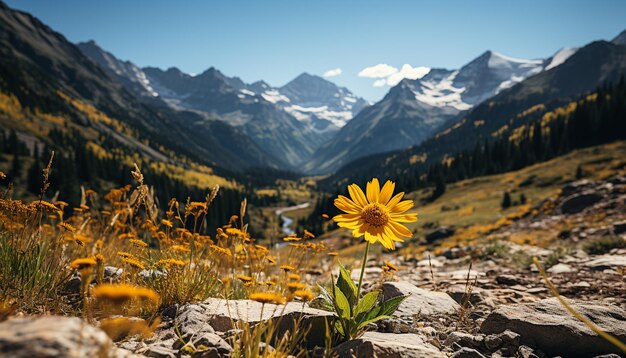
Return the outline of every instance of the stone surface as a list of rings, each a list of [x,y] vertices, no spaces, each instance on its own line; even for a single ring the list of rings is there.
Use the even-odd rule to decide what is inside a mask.
[[[580,212],[602,200],[603,196],[597,193],[591,192],[588,193],[576,194],[569,197],[564,200],[561,204],[561,212],[565,214],[574,214]]]
[[[249,300],[237,300],[209,299],[201,303],[181,306],[178,311],[181,324],[179,328],[187,333],[198,332],[225,332],[235,328],[234,324],[238,321],[252,324],[273,319],[278,323],[278,334],[293,329],[296,320],[300,320],[299,327],[303,328],[310,327],[306,334],[307,344],[312,345],[323,345],[325,334],[325,319],[331,319],[335,316],[330,312],[312,308],[297,302],[291,302],[285,305],[264,304]]]
[[[552,274],[559,274],[576,272],[576,270],[569,265],[564,263],[559,263],[555,265],[546,270]]]
[[[428,243],[432,243],[438,240],[449,237],[453,235],[455,231],[453,228],[449,227],[443,226],[427,234],[425,238]]]
[[[439,357],[443,358],[447,356],[441,352],[433,345],[424,341],[422,337],[416,334],[402,334],[371,332],[366,332],[362,337],[341,344],[334,349],[340,358],[350,358],[354,357],[365,358],[386,358]]]
[[[459,304],[447,294],[443,292],[439,292],[431,291],[419,288],[414,285],[407,282],[385,282],[382,288],[385,300],[400,295],[409,295],[399,307],[395,314],[397,316],[408,316],[421,315],[425,316],[437,314],[455,314],[460,308]]]
[[[465,347],[464,347],[452,354],[451,358],[485,358],[485,356],[476,350],[471,348]]]
[[[603,339],[570,314],[566,310],[554,297],[527,304],[516,304],[503,306],[495,310],[485,319],[480,328],[483,333],[490,334],[501,333],[508,329],[521,335],[521,343],[537,347],[549,355],[559,355],[571,357],[585,357],[618,352],[617,348]],[[616,306],[612,306],[602,302],[585,302],[577,300],[567,301],[579,312],[601,328],[622,340],[626,340],[626,311]]]
[[[594,257],[589,261],[583,264],[585,266],[591,268],[595,270],[602,270],[609,269],[626,266],[626,255],[610,255],[602,255]]]
[[[0,323],[0,350],[3,356],[19,358],[48,357],[111,357],[120,356],[124,352],[113,349],[113,344],[105,332],[75,317],[46,316],[11,319]]]

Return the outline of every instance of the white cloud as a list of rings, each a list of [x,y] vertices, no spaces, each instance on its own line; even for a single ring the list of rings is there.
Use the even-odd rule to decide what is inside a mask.
[[[377,65],[365,68],[359,72],[358,77],[378,78],[373,84],[374,87],[384,87],[385,85],[394,86],[398,84],[404,78],[415,80],[421,78],[430,72],[430,68],[421,66],[413,67],[407,63],[403,65],[400,70],[392,66],[385,64],[377,64]]]
[[[392,66],[385,64],[377,64],[377,65],[365,68],[358,73],[358,77],[377,78],[382,78],[387,77],[399,71],[398,69]]]
[[[387,83],[387,79],[383,78],[381,79],[377,79],[379,80],[374,81],[373,86],[376,87],[384,87]]]
[[[403,79],[405,78],[413,80],[422,78],[423,77],[430,72],[430,68],[421,66],[416,67],[412,67],[412,66],[408,64],[404,64],[400,70],[400,71],[393,74],[387,77],[387,84],[391,86],[395,86],[397,84]]]
[[[334,68],[336,69],[331,69],[325,72],[324,71],[323,77],[327,78],[332,77],[334,77],[339,75],[342,73],[342,69],[340,68]]]

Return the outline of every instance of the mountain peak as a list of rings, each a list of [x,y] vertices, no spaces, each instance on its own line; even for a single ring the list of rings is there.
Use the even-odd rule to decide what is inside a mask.
[[[613,44],[620,45],[626,45],[626,29],[619,34],[611,41]]]

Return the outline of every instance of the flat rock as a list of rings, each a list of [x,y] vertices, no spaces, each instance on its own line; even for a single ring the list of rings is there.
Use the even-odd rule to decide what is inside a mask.
[[[592,192],[588,192],[590,193],[575,194],[568,197],[561,203],[561,212],[564,214],[574,214],[580,212],[602,200],[604,197],[598,193]]]
[[[325,319],[333,319],[333,313],[327,311],[311,308],[308,305],[296,302],[290,302],[285,305],[264,304],[250,300],[228,300],[211,298],[202,303],[184,305],[179,308],[179,317],[184,318],[180,321],[189,325],[189,329],[181,325],[180,329],[189,332],[197,331],[212,332],[207,326],[208,325],[216,332],[225,332],[235,328],[235,322],[242,322],[253,324],[263,321],[274,320],[278,325],[278,334],[293,329],[295,321],[299,320],[302,329],[310,327],[306,335],[307,343],[311,345],[323,345],[325,334]],[[186,313],[193,310],[192,314]]]
[[[105,332],[75,317],[47,316],[11,319],[0,323],[0,350],[2,356],[18,358],[51,357],[111,357],[122,356],[123,351],[114,349],[113,344]]]
[[[602,255],[594,257],[589,261],[584,263],[584,266],[588,267],[595,270],[602,270],[609,269],[626,266],[626,255],[612,255],[606,254],[608,255]]]
[[[618,353],[618,349],[595,333],[574,317],[554,298],[548,298],[531,303],[506,305],[495,310],[487,316],[480,328],[483,333],[491,334],[503,332],[508,329],[519,334],[523,344],[537,347],[549,355],[560,355],[570,357],[588,357],[601,354]],[[622,341],[626,341],[626,311],[618,307],[601,302],[588,302],[577,300],[567,300],[571,305],[579,312],[607,332],[615,336]]]
[[[340,358],[350,358],[354,357],[365,358],[398,358],[421,357],[439,357],[443,358],[447,356],[439,351],[436,347],[429,343],[425,342],[421,336],[416,334],[402,334],[371,332],[366,332],[362,337],[341,344],[335,348],[335,351]]]
[[[564,263],[559,263],[555,265],[546,270],[550,273],[553,274],[560,274],[576,272],[576,270],[569,265]]]
[[[437,314],[455,314],[460,308],[459,304],[447,294],[443,292],[439,292],[431,291],[419,288],[412,284],[407,282],[385,282],[382,289],[384,298],[387,299],[402,295],[409,295],[398,308],[395,315],[400,316],[424,315],[425,316]]]
[[[485,358],[485,356],[476,350],[471,348],[465,347],[464,347],[452,354],[451,358]]]

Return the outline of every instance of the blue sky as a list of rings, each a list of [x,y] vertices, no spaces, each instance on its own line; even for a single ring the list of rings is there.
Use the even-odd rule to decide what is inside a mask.
[[[577,0],[529,1],[328,1],[324,0],[304,1],[289,0],[279,1],[194,1],[62,0],[7,0],[9,6],[30,12],[74,42],[92,39],[121,59],[130,60],[141,66],[176,67],[188,73],[199,73],[212,66],[231,76],[238,76],[248,83],[262,79],[275,86],[283,85],[303,71],[320,75],[332,69],[342,69],[340,74],[329,79],[372,101],[380,99],[388,90],[389,86],[373,87],[375,79],[357,76],[364,68],[384,63],[399,70],[405,63],[407,71],[419,66],[457,68],[489,49],[517,58],[547,58],[562,47],[580,46],[597,39],[611,39],[626,28],[626,1],[618,0],[581,1]]]

